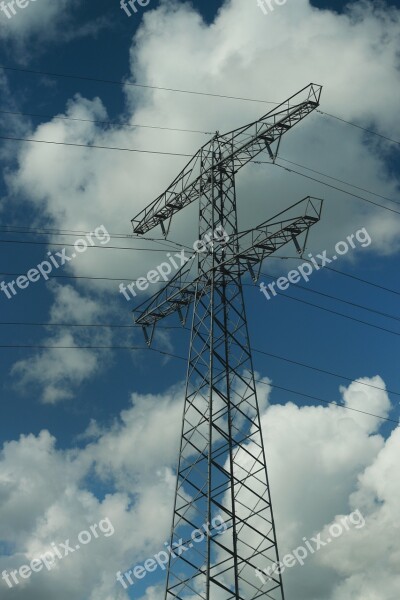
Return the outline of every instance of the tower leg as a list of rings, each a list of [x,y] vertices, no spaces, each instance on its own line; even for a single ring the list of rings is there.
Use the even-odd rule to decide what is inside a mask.
[[[202,169],[212,168],[213,185],[210,192],[201,197],[199,239],[221,225],[231,240],[221,244],[217,243],[206,253],[198,255],[199,282],[194,301],[184,409],[171,538],[171,546],[174,550],[168,565],[165,600],[254,600],[259,599],[284,600],[281,575],[275,574],[263,584],[255,571],[275,566],[279,559],[254,375],[239,265],[224,267],[220,264],[239,250],[231,237],[238,232],[237,221],[234,165],[219,170],[219,142],[217,136],[212,149],[202,156]]]

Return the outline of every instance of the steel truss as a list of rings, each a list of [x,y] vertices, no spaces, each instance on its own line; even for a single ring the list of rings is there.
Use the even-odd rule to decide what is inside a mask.
[[[262,145],[271,151],[271,141],[279,141],[282,134],[318,104],[320,88],[312,85],[308,89],[308,99],[284,110],[280,107],[266,125],[266,119],[222,136],[217,135],[195,155],[200,167],[200,173],[189,186],[180,176],[172,186],[175,191],[168,191],[133,221],[137,231],[144,232],[167,219],[196,196],[199,200],[199,239],[221,226],[228,236],[197,255],[197,277],[185,283],[191,266],[184,266],[162,290],[135,310],[135,322],[143,325],[150,344],[155,323],[176,311],[185,323],[188,307],[193,305],[189,354],[171,537],[165,600],[285,600],[281,576],[277,571],[263,584],[256,574],[256,570],[267,569],[279,562],[279,557],[254,373],[243,294],[242,279],[248,271],[256,279],[263,260],[288,243],[293,243],[301,254],[310,227],[320,220],[322,201],[308,197],[250,231],[238,233],[235,179],[238,168],[250,160]]]

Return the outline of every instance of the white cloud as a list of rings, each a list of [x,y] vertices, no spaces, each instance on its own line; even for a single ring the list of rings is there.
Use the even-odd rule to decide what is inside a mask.
[[[394,598],[389,590],[400,589],[391,583],[384,587],[383,575],[373,582],[372,564],[387,561],[380,556],[396,556],[400,549],[400,544],[393,534],[393,524],[397,522],[398,508],[391,507],[396,498],[397,484],[390,483],[395,476],[400,437],[396,429],[387,442],[378,432],[383,421],[337,406],[299,408],[292,403],[270,406],[262,417],[262,421],[281,558],[304,543],[303,538],[309,539],[319,532],[323,532],[322,539],[328,539],[326,532],[331,523],[357,509],[361,511],[367,521],[364,529],[352,529],[314,555],[307,558],[305,565],[285,570],[284,575],[285,590],[288,596],[296,595],[299,600],[313,598],[320,600],[359,600],[366,598]],[[360,378],[364,384],[381,387],[383,391],[354,382],[346,388],[341,388],[345,407],[374,413],[386,417],[391,407],[382,378]],[[244,489],[240,499],[244,506],[250,506],[252,500]],[[391,573],[397,582],[397,572],[391,558],[385,574]],[[367,584],[356,587],[361,575],[366,576]],[[359,552],[361,548],[369,549],[361,559]],[[382,476],[380,466],[384,463],[386,467]]]
[[[14,597],[50,600],[57,593],[59,600],[80,600],[83,595],[91,600],[127,599],[126,593],[115,580],[115,572],[131,568],[160,550],[169,533],[174,484],[171,467],[176,462],[184,388],[175,386],[162,395],[132,395],[132,404],[108,430],[98,427],[93,441],[68,451],[59,450],[48,432],[27,436],[6,444],[0,457],[0,539],[11,550],[0,559],[0,571],[17,568],[48,549],[53,542],[75,541],[79,532],[108,517],[116,530],[113,536],[92,541],[86,548],[65,558],[50,572],[38,573],[14,589]],[[368,597],[395,600],[400,588],[397,565],[400,547],[396,526],[399,521],[399,484],[397,476],[400,436],[397,428],[386,441],[379,433],[378,422],[373,423],[360,414],[338,406],[299,408],[290,403],[284,405],[268,405],[262,417],[262,421],[281,556],[300,545],[304,535],[309,539],[319,531],[325,532],[332,522],[357,509],[364,515],[366,523],[363,529],[352,529],[308,559],[303,567],[288,568],[284,575],[286,593],[302,599],[335,600],[364,600]],[[363,392],[363,410],[389,414],[387,393],[354,383],[342,390],[345,406],[358,407]],[[153,600],[160,589],[149,579],[149,588],[142,600]],[[101,500],[94,494],[100,484],[111,490]],[[364,383],[383,386],[382,380],[365,378]]]
[[[87,297],[81,296],[75,289],[68,285],[62,286],[54,283],[51,287],[54,297],[54,303],[50,311],[50,322],[71,324],[70,328],[49,327],[50,333],[48,337],[44,338],[41,345],[50,347],[37,352],[33,357],[21,360],[15,363],[11,373],[17,381],[17,388],[25,392],[32,389],[32,384],[39,387],[41,399],[44,403],[53,404],[73,397],[74,390],[96,373],[110,352],[102,349],[97,350],[79,348],[79,346],[109,346],[112,338],[110,331],[107,327],[96,330],[96,328],[74,328],[73,323],[80,323],[88,325],[98,323],[107,312],[100,304]],[[59,346],[72,347],[72,349],[60,350],[52,348]]]
[[[44,431],[38,436],[23,436],[17,441],[6,443],[0,457],[0,538],[11,551],[0,557],[0,572],[17,568],[51,549],[51,543],[61,544],[68,538],[74,548],[79,533],[107,517],[115,528],[114,536],[101,536],[79,551],[66,557],[50,572],[35,573],[12,590],[13,597],[41,599],[79,600],[83,596],[91,600],[107,600],[127,597],[122,587],[116,583],[115,573],[158,551],[167,537],[170,521],[174,480],[169,469],[176,459],[179,424],[178,414],[182,411],[181,388],[175,387],[162,396],[132,396],[132,404],[110,431],[100,434],[97,440],[80,449],[61,451],[56,448],[56,440]],[[94,492],[99,485],[106,485],[113,489],[99,501]],[[7,592],[7,583],[0,581],[2,593]]]
[[[25,8],[19,8],[16,3],[5,0],[3,7],[0,11],[0,41],[6,42],[5,51],[13,51],[13,57],[23,62],[28,62],[32,55],[43,51],[48,42],[67,42],[74,38],[96,35],[98,31],[106,26],[105,19],[97,19],[90,23],[79,25],[73,21],[73,14],[80,5],[82,0],[59,0],[55,2],[51,0],[26,0]],[[14,8],[9,8],[10,3]]]
[[[133,394],[132,399],[135,409],[121,412],[121,423],[117,423],[108,430],[103,432],[97,442],[91,444],[87,451],[90,457],[93,453],[100,459],[97,468],[98,475],[105,479],[113,477],[117,474],[120,478],[119,485],[124,489],[132,491],[132,487],[145,480],[152,482],[155,472],[160,469],[160,476],[164,479],[165,475],[160,464],[161,453],[166,464],[171,464],[175,460],[178,449],[178,432],[183,408],[181,404],[177,403],[177,398],[183,398],[183,386],[176,386],[167,393],[160,396],[149,394],[145,395]],[[134,469],[132,472],[132,461],[134,461]],[[140,447],[140,455],[136,452]]]
[[[173,483],[171,468],[176,456],[183,391],[178,387],[161,396],[133,396],[134,403],[108,431],[93,423],[90,432],[95,437],[83,449],[61,452],[47,432],[5,445],[0,482],[2,537],[11,548],[10,555],[2,558],[0,570],[19,566],[30,555],[53,541],[65,539],[81,529],[81,525],[109,515],[117,533],[102,546],[92,545],[49,575],[40,573],[14,592],[15,598],[39,600],[126,599],[125,591],[115,587],[112,574],[153,553],[165,539],[170,522]],[[375,128],[392,137],[400,137],[398,113],[399,79],[393,76],[398,66],[399,11],[386,12],[359,1],[347,16],[311,8],[306,0],[289,2],[265,18],[255,4],[231,0],[208,28],[189,5],[167,3],[147,13],[131,54],[132,74],[139,82],[277,100],[283,99],[312,80],[324,84],[322,109]],[[264,397],[263,425],[281,553],[292,550],[304,536],[310,536],[358,506],[366,517],[366,529],[349,533],[303,566],[285,573],[287,592],[308,600],[397,600],[400,587],[398,576],[399,537],[393,534],[393,523],[398,523],[398,460],[400,437],[397,429],[385,441],[376,419],[338,407],[267,406],[268,396]],[[184,161],[171,157],[55,147],[32,143],[18,153],[18,168],[7,176],[10,191],[43,211],[58,227],[91,230],[103,222],[109,231],[128,231],[130,218],[163,190],[174,177]],[[310,251],[326,248],[365,225],[374,240],[368,251],[386,253],[398,251],[398,218],[294,177],[274,167],[251,165],[238,178],[240,224],[243,228],[260,221],[309,193],[326,196],[323,222],[310,235]],[[385,168],[386,149],[365,140],[364,134],[316,114],[287,136],[282,145],[283,156],[393,197],[399,183]],[[223,131],[257,118],[267,109],[263,105],[136,89],[126,86],[126,116],[133,123]],[[106,131],[91,123],[50,121],[33,132],[37,138],[192,153],[207,138],[142,129],[121,131],[117,126]],[[55,402],[73,393],[73,381],[81,383],[96,372],[101,357],[91,352],[82,367],[78,351],[40,354],[13,367],[25,383],[39,383],[44,401]],[[86,252],[71,267],[81,275],[141,275],[156,264],[154,253],[103,251]],[[80,295],[66,287],[57,294],[52,318],[96,318],[105,314],[101,305],[92,305],[89,285]],[[354,383],[342,392],[346,406],[386,415],[390,409],[386,392]],[[100,98],[86,99],[78,95],[69,101],[65,115],[106,121],[107,111]],[[172,234],[193,242],[197,233],[187,214],[179,216]],[[100,502],[88,482],[93,475],[114,489]],[[49,336],[49,343],[74,343],[83,339],[70,332]],[[361,380],[383,387],[381,378]],[[157,589],[148,591],[146,600],[158,597]],[[96,253],[102,252],[101,271]]]
[[[311,80],[324,84],[322,109],[375,128],[393,137],[399,137],[396,98],[400,94],[399,81],[391,75],[397,63],[399,13],[374,10],[371,4],[360,2],[345,16],[311,8],[306,0],[281,6],[266,19],[255,4],[234,1],[223,7],[212,26],[206,26],[190,5],[165,2],[158,9],[147,12],[131,50],[131,73],[135,81],[176,88],[206,90],[276,100],[283,99]],[[80,230],[92,230],[102,222],[110,232],[130,232],[130,219],[169,184],[186,160],[172,157],[30,144],[23,147],[18,156],[18,168],[7,173],[7,180],[13,202],[26,200],[37,208],[37,224],[42,214],[59,227]],[[308,250],[318,252],[333,245],[362,226],[366,226],[373,240],[371,246],[348,253],[342,260],[354,260],[362,252],[391,254],[398,250],[399,221],[396,215],[386,212],[267,165],[249,165],[238,177],[239,225],[243,228],[256,224],[309,193],[326,197],[321,224],[311,230]],[[384,166],[388,148],[365,140],[363,132],[314,114],[283,139],[281,155],[389,196],[395,196],[399,184]],[[226,130],[254,119],[272,106],[215,99],[126,86],[126,119],[132,123],[205,130]],[[28,133],[38,139],[193,153],[204,140],[205,136],[145,129],[122,129],[116,125],[107,129],[90,122],[53,120]],[[25,382],[39,380],[45,388],[43,400],[53,402],[71,397],[71,379],[82,382],[95,373],[98,367],[98,355],[89,352],[84,366],[80,364],[83,350],[62,353],[48,352],[15,367]],[[164,249],[160,253],[92,249],[68,266],[73,273],[85,276],[139,277],[165,260]],[[87,99],[77,93],[67,104],[65,115],[76,119],[107,120],[107,110],[100,98]],[[195,206],[178,215],[171,236],[190,244],[197,238]],[[117,282],[79,280],[83,295],[94,288],[107,291],[115,304],[120,298]],[[53,336],[53,343],[74,343],[79,338],[70,331],[66,338]],[[131,245],[131,241],[112,240],[115,245]],[[380,85],[371,87],[371,71]],[[143,240],[131,246],[149,247]],[[189,61],[180,61],[182,55],[191,56]],[[164,339],[165,348],[170,349],[170,340]],[[268,189],[268,211],[264,206]],[[103,297],[104,307],[110,303]],[[260,77],[267,70],[269,77]],[[333,60],[336,66],[328,69]]]
[[[281,101],[312,80],[323,84],[322,109],[378,130],[393,137],[400,137],[396,99],[400,92],[399,80],[392,74],[397,65],[399,12],[387,13],[360,1],[346,16],[311,8],[306,0],[298,0],[278,8],[268,17],[264,17],[256,4],[232,1],[223,8],[212,25],[206,26],[190,5],[165,2],[158,9],[147,12],[131,51],[132,80],[162,86],[209,91]],[[18,153],[19,167],[8,176],[9,190],[44,210],[57,226],[75,229],[96,227],[100,218],[109,231],[129,232],[131,218],[166,187],[184,164],[185,159],[153,155],[29,144]],[[366,226],[374,241],[368,249],[355,251],[341,260],[353,260],[357,252],[395,253],[399,247],[399,221],[397,216],[269,165],[248,165],[238,177],[238,206],[241,228],[256,224],[308,194],[326,197],[322,222],[310,232],[309,249],[317,252],[330,247],[362,226]],[[389,148],[375,141],[366,143],[364,133],[315,113],[283,138],[280,156],[323,171],[388,196],[395,196],[399,183],[384,165]],[[205,130],[228,130],[261,116],[270,106],[125,86],[126,108],[124,117],[132,123]],[[31,135],[40,139],[176,152],[193,153],[207,138],[203,136],[147,129],[124,129],[114,126],[106,130],[97,124],[54,120],[38,127]],[[80,257],[70,268],[83,275],[116,273],[136,278],[155,266],[162,254],[105,251],[99,274],[98,250]],[[88,99],[77,95],[69,101],[65,114],[71,117],[107,121],[107,111],[100,98]],[[189,243],[196,239],[195,212],[193,207],[177,217],[170,236]],[[119,297],[117,285],[98,283],[114,292]]]

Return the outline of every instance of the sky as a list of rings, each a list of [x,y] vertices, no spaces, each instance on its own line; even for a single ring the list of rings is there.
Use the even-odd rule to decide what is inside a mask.
[[[310,229],[306,254],[333,256],[336,243],[364,230],[362,240],[334,263],[268,300],[247,276],[243,283],[262,417],[262,423],[281,556],[358,509],[365,518],[365,527],[351,530],[282,576],[288,600],[397,600],[400,590],[399,492],[399,335],[400,169],[398,103],[399,94],[400,2],[286,0],[264,13],[255,1],[153,1],[128,16],[116,0],[86,3],[81,0],[32,0],[23,8],[0,12],[1,161],[0,198],[0,282],[10,283],[52,256],[58,262],[49,275],[7,294],[0,289],[0,445],[0,573],[20,568],[57,544],[107,519],[114,527],[49,570],[34,573],[11,588],[0,579],[0,598],[15,600],[155,600],[162,597],[165,573],[161,568],[126,590],[116,579],[117,571],[125,572],[161,550],[169,535],[183,401],[188,332],[173,315],[156,330],[152,350],[147,349],[141,330],[132,326],[132,310],[150,295],[146,292],[126,301],[118,284],[135,280],[166,260],[166,253],[197,240],[197,205],[176,216],[166,243],[159,228],[149,233],[153,240],[132,239],[131,219],[167,187],[191,156],[217,131],[228,131],[257,119],[311,82],[322,85],[321,106],[283,137],[277,164],[250,164],[237,175],[239,229],[252,228],[308,195],[324,199],[321,221]],[[264,261],[261,278],[266,285],[301,265],[294,246],[286,246],[278,258]],[[91,232],[95,245],[61,266],[63,252],[71,258],[73,242]]]

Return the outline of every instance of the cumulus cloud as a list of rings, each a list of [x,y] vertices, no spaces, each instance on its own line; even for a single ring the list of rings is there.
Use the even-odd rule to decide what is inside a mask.
[[[163,2],[159,8],[147,12],[131,47],[129,83],[133,81],[175,88],[206,90],[276,101],[283,99],[311,80],[323,83],[322,109],[399,138],[396,99],[400,93],[399,80],[391,75],[398,65],[399,35],[399,10],[386,11],[368,2],[358,2],[344,16],[312,8],[306,0],[285,4],[264,19],[257,5],[234,0],[224,6],[209,27],[189,4]],[[89,231],[103,223],[110,232],[130,232],[130,219],[169,184],[186,160],[182,158],[125,152],[30,144],[8,155],[17,162],[7,170],[6,179],[12,204],[26,203],[37,209],[33,224],[50,223],[57,227]],[[107,121],[107,108],[100,97],[86,98],[78,93],[68,101],[64,115],[80,121],[53,120],[25,130],[32,138],[72,143],[191,153],[208,138],[203,135],[133,127],[136,123],[207,131],[226,130],[252,120],[272,106],[125,86],[125,110],[120,118],[133,126],[104,126],[90,121]],[[350,252],[340,260],[354,260],[362,253],[395,253],[398,249],[400,226],[396,215],[328,189],[272,166],[252,164],[238,174],[239,225],[244,230],[307,195],[326,196],[322,221],[310,231],[307,250],[320,252],[364,226],[373,239],[370,246]],[[329,118],[315,113],[283,138],[281,156],[334,175],[390,197],[396,194],[399,182],[386,164],[391,146]],[[51,351],[14,367],[25,383],[41,380],[46,403],[71,397],[71,379],[82,382],[97,371],[98,355],[87,352],[85,366],[80,365],[83,351],[71,351],[61,367]],[[151,248],[159,252],[104,250],[90,250],[65,268],[80,276],[138,278],[162,262],[171,246],[140,241],[140,248]],[[195,205],[177,216],[171,237],[191,245],[197,237]],[[96,289],[109,292],[109,298],[96,299],[105,308],[121,299],[117,282],[78,280],[82,296]],[[78,339],[74,331],[52,337],[51,343],[71,345]],[[138,242],[113,240],[113,244],[138,247]],[[19,122],[17,131],[21,133],[27,122]],[[183,52],[191,60],[179,62]],[[161,340],[171,350],[169,339]],[[268,77],[259,76],[268,68]],[[371,80],[380,83],[371,88]]]
[[[273,503],[281,558],[320,532],[326,541],[329,525],[358,509],[364,515],[366,523],[364,530],[353,528],[313,555],[309,555],[304,565],[288,569],[283,573],[287,596],[296,595],[299,600],[313,598],[320,600],[360,600],[365,597],[367,585],[360,590],[349,580],[370,568],[379,557],[376,549],[381,543],[385,548],[385,554],[398,552],[393,546],[393,534],[389,535],[388,528],[375,544],[374,539],[378,534],[378,523],[387,523],[389,511],[394,523],[397,516],[397,507],[393,513],[388,509],[394,499],[393,490],[376,500],[376,484],[384,478],[378,476],[379,467],[371,466],[382,461],[381,454],[391,454],[391,468],[395,469],[395,449],[400,441],[397,428],[386,443],[379,431],[383,421],[337,406],[298,407],[290,403],[284,405],[271,405],[263,415],[262,424],[268,461]],[[359,379],[341,390],[344,407],[378,414],[385,418],[389,413],[391,405],[381,377]],[[356,556],[359,548],[364,546],[371,548],[359,569]],[[371,597],[378,597],[382,578],[371,587],[372,576],[368,580]],[[243,489],[240,499],[244,506],[249,506],[254,499]],[[365,501],[367,473],[372,490],[370,503]],[[355,556],[354,561],[344,568],[348,556]],[[391,583],[383,597],[391,598]],[[389,484],[390,477],[386,478],[385,490],[394,487]],[[348,588],[352,590],[352,595],[342,592]],[[377,477],[371,482],[371,472]]]
[[[101,536],[77,552],[66,557],[49,572],[35,573],[10,591],[5,581],[0,582],[1,593],[17,599],[28,597],[42,600],[56,597],[61,600],[85,598],[107,600],[111,598],[128,598],[123,588],[115,582],[116,571],[128,568],[132,563],[155,553],[166,538],[170,524],[174,479],[171,473],[171,464],[176,461],[179,421],[178,415],[182,410],[182,388],[175,387],[161,396],[132,396],[130,409],[124,411],[111,429],[98,435],[96,440],[79,449],[64,451],[57,449],[56,441],[46,430],[37,436],[23,436],[17,441],[6,443],[0,456],[1,544],[10,550],[0,558],[0,571],[18,568],[51,549],[51,543],[61,544],[68,538],[74,548],[79,533],[104,519],[109,519],[115,531],[113,535]],[[100,485],[106,485],[111,490],[100,500],[95,492]],[[137,452],[142,443],[144,452]]]
[[[114,535],[94,540],[82,550],[65,558],[51,572],[37,573],[12,590],[15,598],[51,599],[57,593],[59,600],[79,600],[83,595],[91,600],[128,599],[127,593],[115,580],[115,572],[131,568],[160,550],[168,536],[174,489],[172,466],[176,463],[184,388],[179,385],[160,395],[132,395],[131,404],[109,428],[91,426],[91,440],[67,451],[58,450],[55,439],[45,430],[38,436],[29,435],[5,444],[0,457],[0,538],[9,551],[0,558],[0,571],[13,569],[25,564],[51,547],[52,542],[75,541],[79,532],[108,517],[115,530]],[[267,405],[262,420],[281,556],[299,546],[305,536],[309,539],[318,532],[325,534],[332,523],[358,509],[366,519],[364,528],[354,527],[308,558],[304,566],[288,569],[284,574],[286,593],[305,600],[364,600],[366,596],[394,600],[399,589],[397,558],[400,552],[400,542],[393,532],[399,521],[397,462],[400,442],[399,430],[395,429],[386,440],[380,433],[380,424],[339,406],[305,406],[300,408],[289,403],[282,405]],[[341,390],[345,407],[359,406],[362,392],[363,410],[388,415],[390,404],[381,378],[365,378],[362,382],[381,387],[383,391],[354,382]],[[150,578],[142,600],[153,600],[163,587],[161,571],[159,584]],[[110,490],[101,499],[96,491],[101,485]],[[241,491],[240,501],[246,501],[245,492]],[[7,592],[6,584],[3,580],[0,585]]]
[[[257,6],[235,0],[223,6],[213,24],[207,27],[191,5],[165,2],[157,9],[147,12],[132,46],[129,80],[162,86],[224,93],[276,101],[284,99],[312,80],[323,84],[322,109],[399,138],[396,99],[399,93],[399,80],[392,74],[398,63],[400,11],[384,11],[367,2],[358,2],[344,16],[312,8],[306,0],[285,4],[265,19]],[[186,162],[185,158],[30,144],[18,152],[18,168],[10,173],[7,180],[11,193],[38,208],[56,225],[76,229],[96,226],[99,215],[109,231],[129,232],[131,218],[166,187]],[[393,253],[398,250],[399,222],[397,216],[272,166],[252,164],[246,167],[238,176],[238,208],[241,229],[258,223],[308,194],[326,197],[322,222],[311,231],[308,250],[317,251],[330,247],[362,226],[366,226],[373,240],[371,247],[351,252],[344,260],[353,260],[357,252]],[[284,137],[279,155],[390,197],[396,194],[399,182],[386,164],[388,153],[393,147],[377,141],[361,131],[315,113]],[[271,109],[271,105],[203,97],[127,86],[125,90],[125,111],[121,117],[129,123],[212,131],[224,131],[251,121]],[[142,128],[104,127],[95,123],[51,120],[30,133],[37,139],[193,154],[208,137],[200,134],[186,134]],[[107,252],[101,265],[105,273],[114,272],[118,260],[118,273],[140,275],[155,266],[153,254]],[[107,120],[107,108],[100,98],[85,98],[78,94],[68,101],[65,116],[102,121]],[[195,210],[193,206],[176,218],[171,233],[172,239],[191,243],[197,238]],[[97,263],[95,253],[88,253],[70,268],[83,274],[94,272]],[[182,54],[191,59],[182,63]]]
[[[32,357],[20,360],[13,365],[12,374],[16,380],[17,388],[23,391],[32,391],[32,385],[39,390],[39,396],[44,403],[53,404],[71,398],[75,389],[86,381],[97,372],[109,352],[101,349],[97,350],[83,349],[78,346],[110,346],[112,335],[107,327],[97,330],[89,326],[98,323],[107,312],[102,305],[86,296],[82,296],[70,285],[61,286],[54,283],[51,287],[54,297],[54,302],[50,311],[50,323],[71,324],[70,328],[49,327],[49,336],[43,339],[42,346],[49,346]],[[73,328],[75,323],[88,325],[88,328]],[[73,348],[65,351],[54,349],[60,346]]]
[[[28,62],[33,53],[37,53],[43,51],[48,42],[66,42],[72,39],[96,34],[107,25],[104,19],[97,19],[93,22],[78,26],[74,23],[73,16],[75,11],[81,4],[81,0],[59,0],[55,3],[50,0],[26,0],[24,8],[20,8],[13,2],[3,1],[0,13],[0,40],[3,44],[6,51],[12,50],[14,57],[23,62]]]
[[[171,469],[176,457],[183,392],[179,386],[161,396],[133,396],[133,404],[109,430],[93,422],[83,446],[63,453],[48,432],[5,444],[2,456],[0,519],[7,555],[0,559],[0,570],[15,568],[53,541],[66,538],[105,515],[111,518],[117,533],[99,546],[92,545],[50,574],[39,574],[14,591],[14,599],[29,597],[35,600],[127,599],[125,591],[114,586],[113,573],[158,550],[168,533],[174,481]],[[190,5],[167,2],[147,14],[131,49],[131,79],[144,83],[209,91],[279,101],[313,80],[324,85],[322,109],[398,138],[400,127],[397,117],[400,82],[393,74],[398,67],[399,10],[386,11],[367,2],[357,2],[344,16],[315,9],[305,0],[287,3],[265,19],[256,4],[233,0],[222,8],[213,23],[208,27]],[[294,404],[270,405],[266,394],[262,419],[281,553],[290,552],[301,540],[327,528],[338,517],[360,507],[366,519],[365,529],[350,532],[302,566],[286,572],[286,591],[301,600],[334,600],[397,599],[399,587],[397,563],[400,545],[391,528],[398,520],[397,460],[400,437],[397,429],[384,439],[378,419],[337,406],[297,408]],[[131,218],[168,185],[186,159],[151,155],[30,144],[16,152],[17,167],[10,170],[6,180],[14,201],[27,202],[55,226],[89,231],[103,222],[109,231],[127,232]],[[391,197],[396,194],[398,181],[387,165],[388,145],[316,113],[285,138],[280,155]],[[132,123],[223,132],[259,117],[271,106],[125,87],[125,119]],[[323,220],[309,237],[309,251],[325,249],[363,225],[374,241],[366,252],[392,253],[398,250],[398,217],[327,189]],[[106,128],[94,123],[50,121],[31,131],[37,139],[192,153],[206,140],[207,136],[113,126]],[[242,229],[259,222],[309,193],[321,197],[321,187],[271,166],[251,164],[238,178],[239,218]],[[102,358],[91,352],[81,367],[77,349],[56,366],[51,352],[17,363],[14,370],[26,385],[35,383],[43,400],[52,403],[70,396],[75,386],[94,374]],[[79,275],[141,275],[156,265],[153,254],[104,252],[100,273],[94,252],[83,255],[69,267]],[[76,292],[66,286],[56,292],[52,318],[83,316],[95,323],[108,301],[92,297],[95,283]],[[386,416],[391,406],[381,378],[363,379],[341,390],[345,406]],[[64,115],[92,120],[107,120],[107,108],[101,98],[85,98],[78,94],[68,102]],[[191,243],[196,237],[194,208],[179,216],[171,234]],[[49,343],[73,345],[85,340],[71,330],[62,335],[49,333]],[[94,478],[110,490],[101,501],[91,485]],[[143,600],[159,598],[159,587],[149,587]],[[370,571],[372,560],[381,568],[378,576]],[[361,381],[382,389],[363,388]]]

